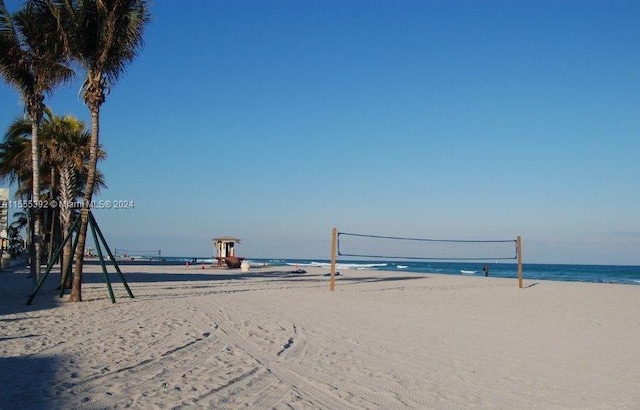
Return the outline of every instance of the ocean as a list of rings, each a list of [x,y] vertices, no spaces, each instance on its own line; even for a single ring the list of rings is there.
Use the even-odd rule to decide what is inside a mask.
[[[546,280],[572,282],[612,283],[635,285],[640,285],[640,266],[591,265],[553,264],[525,264],[523,266],[523,279],[528,280]],[[419,274],[434,273],[456,275],[471,275],[482,276],[485,262],[451,262],[429,261],[367,261],[339,260],[337,264],[337,271],[346,271],[351,269],[408,272]],[[272,266],[280,266],[288,268],[321,267],[329,270],[330,264],[329,260],[315,259],[249,259],[252,265],[257,266],[267,265]],[[127,264],[132,263],[156,263],[166,265],[180,265],[188,263],[209,264],[216,262],[211,258],[189,257],[152,257],[119,262]],[[489,263],[489,277],[517,278],[517,263]]]

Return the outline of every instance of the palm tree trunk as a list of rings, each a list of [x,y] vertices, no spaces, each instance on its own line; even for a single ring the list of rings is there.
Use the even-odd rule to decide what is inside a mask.
[[[39,121],[37,115],[31,114],[32,128],[31,142],[32,164],[32,180],[33,188],[32,197],[34,213],[34,220],[33,241],[35,248],[34,257],[32,260],[32,272],[34,272],[36,280],[40,281],[42,250],[41,209],[39,208],[40,194],[40,171],[39,166],[40,162],[39,153],[38,126]]]
[[[57,246],[57,235],[59,219],[58,216],[57,207],[55,208],[50,205],[46,209],[49,214],[49,239],[47,245],[47,255],[46,260],[51,263],[54,251]],[[50,199],[54,199],[57,198],[57,183],[56,167],[51,167],[51,179],[50,184],[51,186]],[[50,204],[53,202],[50,200]]]
[[[68,277],[64,280],[66,273],[71,271],[70,270],[72,260],[73,248],[73,243],[72,245],[73,238],[71,238],[65,244],[63,249],[63,253],[61,263],[61,279],[60,284],[61,288],[67,288],[68,281]],[[66,233],[64,237],[65,239],[70,234],[68,230],[70,227],[66,227]]]
[[[27,246],[28,256],[30,263],[30,276],[34,278],[37,282],[36,276],[35,263],[34,264],[35,258],[35,248],[33,240],[34,236],[34,224],[33,209],[31,210],[27,210],[27,213],[31,213],[30,218],[29,216],[27,231],[28,229],[27,239],[28,241]]]
[[[89,214],[96,177],[98,157],[99,139],[99,106],[96,108],[91,108],[91,126],[90,155],[84,197],[84,206],[82,209],[80,227],[78,234],[78,242],[75,255],[75,260],[74,273],[70,301],[77,302],[82,301],[81,289],[82,279],[82,272],[88,224],[89,220]]]
[[[64,241],[70,233],[72,211],[71,206],[72,202],[75,198],[75,185],[72,166],[68,164],[64,164],[60,171],[60,181],[61,179],[60,190],[59,211],[61,230],[61,241]],[[72,257],[72,238],[65,243],[62,255],[61,266],[61,288],[65,288],[67,284],[62,280],[70,270]]]
[[[59,220],[58,209],[52,207],[49,211],[50,213],[49,240],[47,244],[47,255],[46,259],[48,263],[56,263],[59,259],[59,255],[57,256],[57,260],[53,260],[54,255],[55,251],[60,244],[59,238],[60,238],[59,232],[60,226]]]

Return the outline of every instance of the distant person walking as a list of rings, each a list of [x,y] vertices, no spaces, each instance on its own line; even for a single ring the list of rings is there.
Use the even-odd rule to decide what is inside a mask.
[[[489,276],[489,271],[490,269],[489,264],[485,264],[483,267],[484,276],[487,277]]]

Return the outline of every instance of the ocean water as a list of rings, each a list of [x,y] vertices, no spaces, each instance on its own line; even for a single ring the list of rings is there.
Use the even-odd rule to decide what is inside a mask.
[[[636,285],[640,285],[640,266],[594,265],[548,264],[525,264],[523,266],[523,278],[527,280],[546,280],[576,282],[613,283]],[[432,273],[458,275],[471,275],[482,276],[485,262],[396,261],[359,261],[339,260],[337,264],[337,271],[345,271],[353,269],[361,269],[391,271],[420,274]],[[295,266],[302,268],[307,266],[321,267],[330,270],[330,264],[329,260],[315,259],[249,259],[252,265],[257,266],[267,265],[274,266],[281,266],[291,270]],[[187,263],[208,264],[214,263],[216,259],[193,257],[163,257],[162,259],[154,258],[131,261],[124,261],[124,263],[155,263],[167,265],[182,265]],[[489,263],[489,276],[507,278],[517,278],[517,263]]]

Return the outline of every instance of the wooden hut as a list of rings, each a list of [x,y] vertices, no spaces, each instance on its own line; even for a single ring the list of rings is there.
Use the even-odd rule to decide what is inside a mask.
[[[235,253],[235,245],[241,243],[240,239],[228,236],[223,236],[225,237],[213,238],[213,242],[216,253],[215,260],[216,258],[218,266],[222,266],[224,262],[229,268],[239,268],[243,259],[242,257],[237,257]]]

